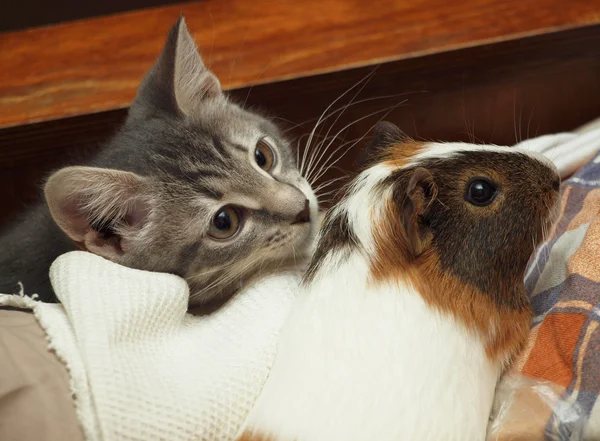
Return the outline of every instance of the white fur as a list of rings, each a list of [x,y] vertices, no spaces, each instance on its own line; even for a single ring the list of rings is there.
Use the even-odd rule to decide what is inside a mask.
[[[280,338],[278,356],[269,379],[247,421],[246,429],[265,435],[276,441],[363,441],[367,440],[458,441],[483,440],[499,370],[486,356],[481,340],[457,324],[452,318],[433,311],[412,288],[404,285],[367,288],[367,264],[360,255],[355,254],[339,265],[339,270],[317,279],[309,288],[300,294]],[[335,256],[331,256],[327,266],[334,264]]]
[[[488,145],[481,145],[461,143],[428,143],[426,148],[416,155],[410,165],[417,165],[426,159],[440,158],[449,158],[459,153],[466,152],[481,152],[516,153],[524,154],[541,162],[551,168],[555,170],[557,169],[556,165],[546,156],[536,151],[518,147],[512,147]]]
[[[386,178],[394,171],[394,167],[384,164],[378,164],[364,171],[355,179],[349,192],[349,196],[339,205],[335,208],[334,215],[341,210],[346,212],[353,230],[360,239],[362,246],[369,252],[373,251],[374,244],[371,230],[373,222],[372,216],[372,207],[381,205],[376,203],[382,200],[382,194],[375,194],[375,186]]]

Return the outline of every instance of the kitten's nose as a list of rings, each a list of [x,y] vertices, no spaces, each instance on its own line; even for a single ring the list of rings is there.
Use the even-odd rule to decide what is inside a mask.
[[[292,224],[306,223],[310,221],[310,208],[309,201],[305,199],[305,203],[304,208],[300,213],[298,213],[293,223]]]

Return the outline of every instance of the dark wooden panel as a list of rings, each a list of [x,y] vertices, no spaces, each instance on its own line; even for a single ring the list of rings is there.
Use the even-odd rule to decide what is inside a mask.
[[[464,47],[597,23],[600,19],[600,0],[465,0],[458,2],[443,0],[394,0],[365,2],[361,0],[307,0],[292,2],[273,0],[208,0],[80,21],[62,25],[0,35],[0,128],[123,108],[129,104],[142,75],[158,54],[168,29],[181,12],[185,14],[208,62],[227,88],[236,88],[402,59]]]
[[[21,0],[17,1],[6,1],[0,2],[0,32],[13,31],[29,28],[50,25],[80,19],[134,10],[171,4],[179,2],[168,0],[112,0],[92,1],[70,0],[52,0],[50,8],[48,0]]]
[[[380,111],[407,99],[406,103],[387,116],[410,135],[428,139],[453,140],[468,140],[473,136],[482,141],[503,144],[533,135],[571,129],[600,115],[600,25],[585,28],[493,44],[382,64],[356,99],[360,100],[394,94],[406,94],[400,97],[373,100],[349,107],[330,133],[372,112]],[[0,222],[36,198],[41,179],[54,167],[67,162],[76,162],[95,149],[99,142],[111,133],[124,116],[124,111],[114,111],[0,130],[0,188],[5,189],[2,198],[3,211]],[[307,122],[289,132],[297,138],[309,132],[320,113],[345,90],[373,70],[372,66],[240,89],[232,91],[234,98],[273,115],[296,123]],[[344,138],[348,140],[362,137],[383,113],[379,113],[350,127]],[[343,173],[352,169],[352,151],[339,164]],[[348,102],[350,94],[333,107],[337,108]],[[339,170],[332,170],[328,177],[339,175]]]

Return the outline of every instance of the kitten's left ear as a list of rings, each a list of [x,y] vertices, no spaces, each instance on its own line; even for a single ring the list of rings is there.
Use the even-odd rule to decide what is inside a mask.
[[[193,39],[186,25],[185,20],[182,15],[171,29],[162,52],[152,69],[148,72],[141,85],[131,111],[141,110],[135,107],[152,106],[159,109],[170,111],[171,113],[188,115],[204,100],[219,97],[223,93],[219,80],[204,64]]]
[[[79,247],[113,261],[120,262],[135,248],[140,232],[147,221],[149,212],[149,184],[145,178],[134,173],[117,170],[88,167],[66,167],[53,174],[47,181],[44,191],[46,200],[52,216],[57,224]]]

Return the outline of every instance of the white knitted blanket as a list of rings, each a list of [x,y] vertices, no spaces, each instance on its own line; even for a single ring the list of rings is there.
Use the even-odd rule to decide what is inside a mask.
[[[65,363],[71,375],[71,387],[76,399],[76,408],[87,440],[169,440],[232,440],[267,378],[275,353],[278,332],[286,316],[300,277],[299,273],[287,272],[263,278],[259,283],[249,286],[217,311],[205,316],[193,316],[187,313],[188,289],[184,280],[173,275],[128,269],[87,252],[71,252],[58,258],[50,269],[52,285],[62,305],[43,304],[24,297],[0,295],[0,303],[32,308],[48,336],[51,346]]]

